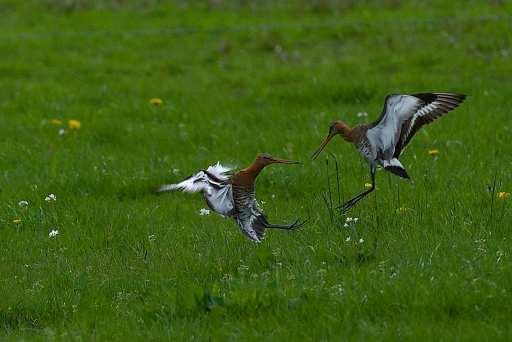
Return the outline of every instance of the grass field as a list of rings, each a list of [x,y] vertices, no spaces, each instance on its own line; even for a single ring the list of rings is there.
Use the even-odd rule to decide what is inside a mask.
[[[3,1],[0,5],[0,272],[0,339],[115,340],[135,339],[256,340],[302,339],[509,340],[512,336],[512,197],[498,198],[498,192],[512,192],[511,102],[512,86],[512,5],[495,1],[442,1],[401,5],[398,1],[372,2],[300,1],[275,5],[264,0],[256,5],[220,2],[166,5],[150,1],[144,3],[49,1]],[[308,159],[336,118],[352,125],[376,119],[388,92],[454,91],[469,95],[465,104],[418,134],[401,159],[413,181],[404,181],[380,170],[377,175],[378,190],[349,213],[359,221],[345,229],[345,218],[329,210],[329,196],[334,205],[363,189],[369,180],[368,169],[353,147],[337,139],[326,148],[337,158],[341,191],[338,195],[334,157],[325,152],[314,163]],[[198,211],[206,206],[201,196],[176,193],[155,196],[150,190],[163,183],[174,182],[218,160],[241,168],[250,163],[258,151],[304,162],[303,166],[270,166],[259,176],[257,195],[272,223],[310,217],[309,223],[296,232],[270,231],[260,246],[243,237],[234,221],[216,215],[200,216]],[[149,105],[150,98],[161,98],[161,106]],[[68,120],[79,120],[80,127],[68,128]],[[53,192],[57,201],[44,201]]]

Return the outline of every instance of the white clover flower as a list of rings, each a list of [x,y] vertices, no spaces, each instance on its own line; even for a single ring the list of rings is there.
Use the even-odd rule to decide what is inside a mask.
[[[356,224],[359,219],[356,217],[352,218],[354,217],[347,217],[345,221],[344,227],[348,227],[353,226]]]
[[[63,128],[59,129],[58,133],[60,136],[64,135],[66,131],[64,130],[66,129]]]
[[[199,215],[202,216],[208,215],[210,214],[210,210],[203,208],[201,208],[199,212]]]
[[[56,196],[52,193],[50,194],[49,195],[45,197],[45,201],[47,202],[56,201]]]
[[[364,239],[360,238],[359,241],[360,244],[364,243]]]
[[[48,238],[53,238],[57,236],[59,233],[59,231],[57,230],[51,230],[48,235],[50,237]]]
[[[349,235],[345,240],[345,242],[350,242],[351,241],[351,237]]]
[[[24,200],[21,201],[17,204],[21,207],[27,207],[29,205],[28,201]]]

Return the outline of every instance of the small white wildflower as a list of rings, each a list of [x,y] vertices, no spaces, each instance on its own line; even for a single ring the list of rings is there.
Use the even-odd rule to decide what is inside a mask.
[[[346,222],[352,222],[353,220],[353,218],[351,217],[347,217],[346,220]]]
[[[210,214],[210,210],[203,208],[201,208],[199,212],[200,217],[201,216],[208,215]]]
[[[21,201],[17,204],[21,207],[27,207],[29,203],[27,202],[29,201],[23,200]]]
[[[52,201],[56,201],[56,196],[52,193],[45,197],[45,201],[48,202]]]
[[[367,117],[368,115],[368,113],[366,112],[358,112],[357,115],[357,117]]]
[[[352,221],[357,222],[359,218],[356,217],[352,219],[354,220]]]
[[[364,243],[364,239],[360,238],[359,241],[360,244]]]
[[[66,131],[64,130],[66,129],[63,128],[59,129],[58,133],[60,136],[64,135]]]
[[[156,235],[154,234],[152,234],[148,236],[148,240],[151,242],[154,242],[156,239]]]
[[[347,224],[346,222],[344,225],[345,228],[348,228],[349,226],[348,222]]]
[[[351,237],[349,235],[345,240],[345,242],[350,242],[351,241]]]
[[[48,235],[50,237],[48,238],[53,238],[57,236],[59,233],[59,231],[57,230],[51,230]]]

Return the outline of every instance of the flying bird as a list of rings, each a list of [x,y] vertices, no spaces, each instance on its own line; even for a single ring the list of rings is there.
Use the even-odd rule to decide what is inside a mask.
[[[281,225],[269,223],[255,197],[255,184],[257,176],[268,165],[277,163],[286,164],[299,164],[299,162],[277,158],[265,153],[257,154],[254,161],[246,168],[235,172],[230,168],[219,164],[209,166],[206,170],[202,170],[179,183],[163,185],[156,192],[163,192],[177,190],[191,193],[202,192],[209,207],[215,212],[227,217],[233,217],[244,234],[253,241],[258,243],[263,240],[266,229],[271,228],[293,230],[302,226],[305,222],[298,219],[294,223]]]
[[[377,121],[369,124],[359,125],[351,128],[342,121],[335,121],[330,126],[328,135],[313,154],[312,159],[316,158],[333,137],[339,134],[345,141],[353,143],[369,164],[372,183],[370,188],[347,201],[340,207],[343,212],[347,211],[363,198],[375,189],[375,172],[378,165],[386,170],[400,177],[410,179],[404,167],[398,159],[414,135],[423,125],[428,124],[455,108],[464,101],[466,95],[451,93],[417,93],[419,94],[401,95],[394,94],[386,96],[383,110]]]

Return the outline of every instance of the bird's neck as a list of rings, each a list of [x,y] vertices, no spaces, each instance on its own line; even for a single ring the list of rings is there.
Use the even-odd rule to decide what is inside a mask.
[[[248,167],[242,170],[243,172],[253,179],[254,179],[258,176],[261,171],[266,165],[260,161],[258,160],[254,160]]]
[[[345,141],[353,143],[355,141],[354,137],[355,139],[354,129],[351,128],[345,125],[339,128],[339,133],[341,136]]]
[[[367,130],[368,130],[368,126],[364,125],[359,125],[352,128],[345,125],[339,129],[338,130],[339,133],[343,139],[344,140],[354,144],[358,144],[364,136]]]

